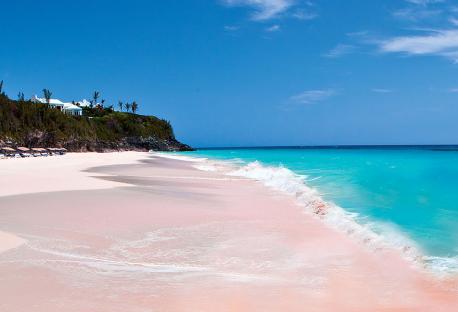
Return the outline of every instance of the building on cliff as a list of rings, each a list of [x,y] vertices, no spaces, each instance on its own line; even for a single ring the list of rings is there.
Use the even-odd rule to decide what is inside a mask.
[[[50,99],[49,104],[50,107],[61,111],[66,114],[72,115],[75,116],[81,116],[82,114],[82,107],[78,105],[71,103],[66,103],[61,101],[57,99]],[[32,97],[31,101],[35,103],[39,103],[48,104],[47,100],[43,98],[38,98],[36,95]],[[85,99],[81,102],[77,102],[80,103],[85,103]]]

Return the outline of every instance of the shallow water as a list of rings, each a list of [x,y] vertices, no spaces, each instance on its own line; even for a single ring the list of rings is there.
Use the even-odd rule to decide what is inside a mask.
[[[234,160],[244,164],[257,161],[266,166],[282,166],[305,178],[305,184],[316,189],[325,200],[332,202],[350,212],[356,214],[358,223],[369,226],[374,231],[386,236],[388,240],[404,238],[412,240],[418,249],[438,265],[446,266],[455,265],[458,252],[458,151],[452,148],[410,147],[400,148],[323,148],[318,149],[284,148],[276,149],[268,148],[203,150],[187,153],[185,155],[208,157],[212,159]]]

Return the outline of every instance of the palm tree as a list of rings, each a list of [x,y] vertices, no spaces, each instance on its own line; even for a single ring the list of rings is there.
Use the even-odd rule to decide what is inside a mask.
[[[123,108],[123,102],[122,101],[118,101],[118,106],[121,112],[122,112]]]
[[[93,96],[93,105],[96,106],[97,104],[97,100],[100,96],[100,93],[98,91],[94,91]]]
[[[24,93],[23,92],[19,92],[18,95],[18,101],[24,101],[25,99]]]
[[[126,109],[126,110],[128,113],[131,107],[131,104],[129,103],[125,103],[125,105],[124,105]]]
[[[135,114],[138,108],[138,105],[135,100],[132,104],[131,109],[132,107],[132,112]]]
[[[50,104],[50,100],[52,95],[52,92],[48,89],[43,89],[43,93],[44,97],[45,98],[48,105]]]
[[[104,107],[105,99],[103,99],[102,98],[101,103],[102,109]]]

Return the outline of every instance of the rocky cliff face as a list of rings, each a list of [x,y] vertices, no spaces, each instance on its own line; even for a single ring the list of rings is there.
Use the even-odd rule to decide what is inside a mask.
[[[96,151],[97,152],[131,150],[146,151],[150,150],[163,151],[182,151],[193,150],[190,146],[183,144],[176,140],[172,126],[169,121],[157,117],[114,111],[112,107],[83,108],[84,116],[71,116],[63,113],[44,104],[9,99],[6,95],[0,93],[0,145],[14,147],[20,146],[33,147],[63,147],[72,152]]]
[[[116,142],[96,141],[92,142],[84,141],[73,141],[65,142],[61,145],[69,151],[76,152],[92,152],[90,151],[99,152],[122,151],[136,150],[135,151],[191,151],[193,148],[174,139],[157,139],[153,137],[149,137],[145,138],[141,137],[128,137]]]
[[[0,146],[5,146],[16,147],[20,146],[33,147],[63,147],[72,152],[99,152],[122,151],[127,151],[131,150],[140,151],[190,151],[194,148],[180,142],[173,138],[165,139],[159,139],[151,136],[149,137],[139,137],[135,136],[127,137],[114,141],[74,139],[64,140],[57,140],[51,135],[47,133],[39,131],[34,131],[29,133],[21,140],[6,138],[0,139]]]

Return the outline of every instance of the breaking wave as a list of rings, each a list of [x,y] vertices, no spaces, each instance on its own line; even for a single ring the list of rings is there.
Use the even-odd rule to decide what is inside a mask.
[[[371,222],[356,213],[352,213],[333,203],[325,201],[316,189],[307,186],[307,176],[300,175],[282,166],[275,167],[266,166],[255,160],[228,173],[228,175],[248,178],[261,182],[266,186],[272,189],[295,197],[298,204],[303,207],[305,212],[319,218],[330,227],[344,233],[373,250],[380,250],[386,248],[393,248],[401,251],[402,255],[417,266],[425,268],[439,275],[454,274],[458,273],[458,257],[435,257],[423,255],[416,243],[403,234],[394,224],[379,222]]]
[[[377,251],[389,248],[399,250],[404,257],[409,260],[417,267],[426,269],[440,276],[446,276],[450,274],[458,274],[458,257],[438,257],[425,255],[417,244],[406,235],[396,225],[379,221],[375,222],[371,221],[366,217],[347,210],[331,202],[324,200],[318,190],[308,186],[306,182],[313,181],[306,176],[297,174],[283,166],[268,166],[256,161],[248,163],[244,162],[239,159],[219,161],[205,158],[174,155],[172,158],[195,162],[194,168],[205,171],[217,171],[233,177],[241,177],[255,180],[262,183],[268,188],[294,197],[298,205],[304,208],[304,212],[314,217],[318,218],[328,226],[343,233],[372,250]]]

